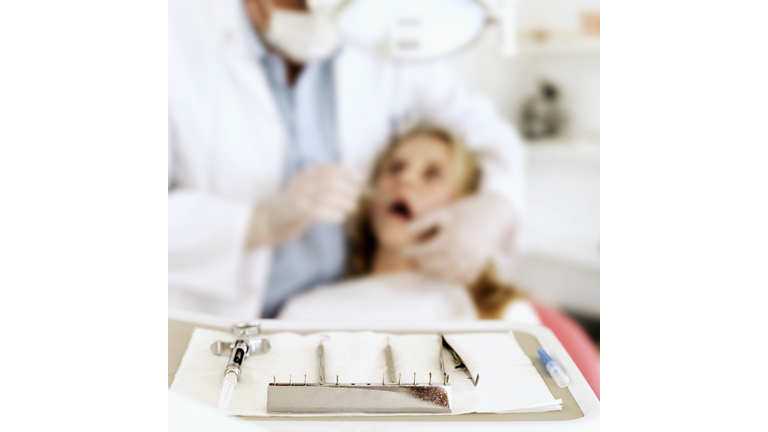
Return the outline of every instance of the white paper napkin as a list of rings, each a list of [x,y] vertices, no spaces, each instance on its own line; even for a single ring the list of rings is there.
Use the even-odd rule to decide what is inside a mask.
[[[326,382],[335,382],[337,374],[341,383],[358,382],[380,383],[386,369],[385,348],[389,337],[396,374],[402,374],[402,384],[412,383],[414,372],[418,383],[427,383],[431,371],[433,382],[442,382],[439,359],[439,339],[435,334],[391,335],[369,332],[329,332],[306,335],[291,333],[279,333],[262,336],[270,340],[272,348],[267,354],[253,354],[244,361],[241,379],[235,388],[230,404],[226,411],[230,414],[248,416],[266,416],[267,386],[272,381],[302,383],[318,381],[317,347],[322,339],[324,345]],[[454,370],[453,358],[446,351],[443,355],[446,370],[450,376],[453,398],[453,414],[477,412],[537,412],[561,409],[561,401],[554,398],[513,336],[499,333],[447,334],[446,339],[460,355],[473,374],[479,373],[481,377],[478,386],[474,387],[463,371]],[[211,407],[217,406],[228,356],[215,356],[210,349],[210,344],[215,340],[231,341],[234,336],[228,333],[196,328],[170,388]],[[367,414],[343,413],[330,416],[374,415]]]
[[[562,408],[560,400],[555,400],[530,360],[524,353],[512,334],[505,333],[465,333],[445,335],[446,340],[459,355],[474,377],[480,375],[478,386],[474,387],[464,372],[456,371],[451,375],[456,406],[471,407],[474,412],[536,412],[558,410]]]

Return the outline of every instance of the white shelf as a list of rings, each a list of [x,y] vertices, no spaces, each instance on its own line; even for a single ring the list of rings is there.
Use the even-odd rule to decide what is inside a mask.
[[[600,54],[600,42],[598,38],[592,39],[581,39],[570,41],[533,42],[529,41],[520,43],[520,53],[529,55],[538,54]]]
[[[587,141],[569,141],[552,140],[548,141],[543,141],[527,142],[526,149],[529,160],[555,159],[599,163],[600,155],[600,147],[598,143]]]
[[[554,260],[595,270],[599,270],[600,266],[600,258],[598,244],[589,245],[584,243],[570,242],[561,241],[557,242],[551,241],[533,241],[529,249],[529,254],[541,258]]]

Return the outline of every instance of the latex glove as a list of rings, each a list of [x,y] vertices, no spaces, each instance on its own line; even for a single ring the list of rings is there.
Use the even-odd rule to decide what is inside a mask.
[[[318,222],[340,223],[354,210],[362,190],[362,182],[351,170],[338,166],[317,166],[295,176],[280,194],[257,205],[253,211],[246,243],[247,248],[276,245],[298,237],[310,224]]]
[[[409,230],[418,238],[428,237],[427,239],[405,248],[402,252],[415,262],[420,269],[439,278],[466,286],[475,281],[494,254],[501,246],[503,241],[513,229],[515,220],[515,212],[508,200],[496,194],[481,194],[463,199],[444,208],[418,218],[409,225]]]

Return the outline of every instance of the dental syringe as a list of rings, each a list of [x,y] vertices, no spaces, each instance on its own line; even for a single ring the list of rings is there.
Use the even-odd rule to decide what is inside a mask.
[[[250,335],[260,333],[260,326],[258,322],[249,322],[237,324],[232,326],[232,332],[239,336],[233,343],[229,343],[220,341],[214,341],[211,346],[213,353],[217,355],[222,355],[225,349],[231,350],[229,361],[224,372],[223,384],[218,405],[221,409],[227,408],[231,399],[234,389],[240,378],[242,371],[242,362],[252,353],[266,353],[272,348],[268,339],[262,339],[254,341],[250,341]]]

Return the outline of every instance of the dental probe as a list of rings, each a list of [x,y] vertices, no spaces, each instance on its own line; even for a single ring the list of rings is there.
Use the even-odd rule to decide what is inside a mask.
[[[389,372],[389,382],[394,383],[395,372],[394,368],[394,364],[391,347],[389,341],[389,335],[387,338],[387,345],[385,349],[385,354],[387,369],[388,374]]]
[[[322,341],[318,345],[317,351],[318,361],[318,384],[325,384],[325,376],[324,353],[324,349]]]

